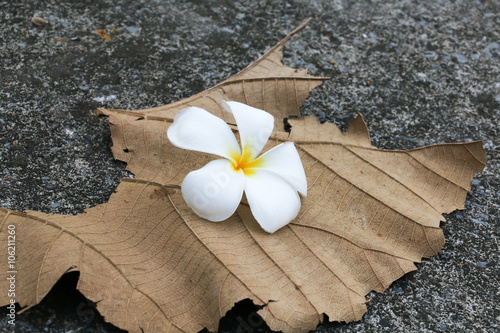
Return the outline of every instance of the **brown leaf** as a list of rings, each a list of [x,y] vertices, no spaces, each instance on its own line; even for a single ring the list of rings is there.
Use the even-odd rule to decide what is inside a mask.
[[[42,18],[34,16],[31,19],[32,24],[38,27],[44,27],[48,25],[49,25],[49,21],[46,20]]]
[[[230,123],[235,123],[234,118],[220,106],[220,101],[225,100],[239,101],[267,111],[276,117],[275,130],[283,131],[282,119],[291,116],[300,116],[300,107],[308,96],[310,91],[329,78],[308,75],[306,69],[298,70],[284,66],[281,62],[282,57],[281,48],[292,36],[304,28],[309,21],[308,19],[259,59],[239,73],[209,89],[177,102],[149,109],[135,110],[107,110],[101,109],[100,112],[106,115],[116,114],[133,115],[141,117],[147,115],[149,119],[173,120],[177,112],[189,106],[195,106],[203,108]]]
[[[259,312],[273,330],[300,332],[314,329],[325,313],[333,321],[358,321],[366,310],[365,295],[372,290],[381,292],[403,274],[416,269],[414,263],[437,253],[445,242],[439,223],[445,220],[441,214],[462,208],[472,177],[484,167],[485,153],[480,142],[438,145],[407,151],[381,151],[372,146],[366,125],[360,116],[351,121],[348,131],[344,134],[333,124],[320,125],[314,116],[288,120],[293,127],[289,138],[280,119],[290,115],[299,115],[298,110],[310,90],[322,80],[281,65],[280,49],[287,38],[245,70],[211,89],[179,102],[147,110],[99,110],[110,117],[115,157],[128,163],[128,169],[136,175],[136,179],[124,179],[108,202],[75,216],[50,215],[37,212],[20,213],[0,208],[2,256],[6,253],[9,226],[14,225],[17,232],[16,301],[27,308],[39,303],[58,279],[68,271],[80,270],[79,291],[95,302],[107,321],[131,332],[196,332],[205,327],[212,331],[217,329],[219,320],[236,302],[247,298],[264,307]],[[166,138],[166,132],[177,112],[188,105],[202,107],[232,123],[233,119],[221,110],[219,102],[224,99],[244,102],[271,112],[277,119],[274,133],[265,150],[289,139],[295,142],[306,171],[309,187],[298,217],[288,225],[271,235],[261,229],[244,203],[228,221],[211,223],[198,217],[183,201],[179,186],[186,174],[206,164],[213,156],[175,148]],[[0,261],[2,275],[8,271],[7,258]],[[8,291],[8,280],[1,278],[0,288]],[[7,293],[2,293],[2,304],[8,304]]]
[[[110,41],[111,39],[111,38],[107,31],[102,29],[97,29],[96,28],[95,33],[104,40],[106,41]]]

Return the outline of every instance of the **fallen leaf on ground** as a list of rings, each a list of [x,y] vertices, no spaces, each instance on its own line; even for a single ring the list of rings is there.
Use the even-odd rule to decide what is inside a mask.
[[[111,38],[107,31],[102,29],[97,29],[96,28],[95,33],[104,40],[106,41],[110,41],[111,39]]]
[[[33,16],[31,19],[32,24],[38,27],[44,27],[48,25],[49,25],[49,21],[46,20],[42,18]]]
[[[416,268],[414,263],[437,253],[445,242],[439,223],[444,220],[442,214],[463,208],[470,181],[485,166],[485,153],[480,142],[436,145],[407,151],[382,151],[372,146],[366,125],[360,115],[351,121],[347,133],[342,133],[334,124],[319,124],[315,117],[290,118],[291,134],[284,129],[282,118],[299,115],[299,109],[309,92],[324,79],[282,65],[280,48],[293,34],[302,29],[302,25],[260,59],[238,74],[208,90],[176,103],[147,110],[99,110],[110,117],[115,158],[125,161],[128,169],[136,175],[136,179],[124,179],[108,202],[75,216],[53,215],[30,211],[22,213],[0,208],[2,258],[0,264],[2,276],[8,271],[6,253],[9,226],[15,225],[17,237],[16,285],[18,289],[15,301],[28,308],[40,302],[62,275],[71,271],[80,271],[80,277],[77,288],[89,299],[97,303],[97,307],[106,320],[131,332],[196,332],[205,327],[212,331],[217,329],[220,318],[240,300],[247,299],[264,306],[259,313],[272,329],[287,332],[304,332],[315,328],[326,313],[331,321],[353,321],[361,319],[366,310],[365,295],[372,290],[382,292],[395,280]],[[236,100],[265,110],[275,115],[276,125],[265,151],[287,140],[293,140],[301,156],[309,184],[308,193],[297,218],[288,225],[271,235],[261,230],[244,202],[230,219],[219,223],[208,222],[195,215],[183,201],[179,186],[187,173],[203,166],[215,157],[174,147],[166,138],[166,132],[177,112],[188,106],[199,106],[233,124],[234,119],[220,107],[220,100]],[[8,281],[2,277],[0,287],[8,291]],[[8,304],[7,292],[1,295],[1,304]]]

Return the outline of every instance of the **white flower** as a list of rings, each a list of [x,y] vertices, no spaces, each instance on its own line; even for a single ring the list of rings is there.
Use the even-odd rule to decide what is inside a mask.
[[[200,169],[189,173],[183,181],[181,188],[184,199],[197,215],[208,220],[218,222],[228,218],[236,211],[244,191],[252,212],[257,221],[265,231],[272,233],[287,224],[298,215],[301,203],[297,191],[306,197],[307,193],[307,181],[301,161],[293,142],[286,142],[275,147],[258,157],[274,128],[274,117],[266,112],[238,102],[222,102],[222,107],[232,113],[237,123],[241,145],[241,149],[230,127],[221,119],[200,108],[190,107],[182,110],[176,115],[173,123],[169,128],[167,134],[172,144],[180,148],[218,155],[225,158],[212,161]]]

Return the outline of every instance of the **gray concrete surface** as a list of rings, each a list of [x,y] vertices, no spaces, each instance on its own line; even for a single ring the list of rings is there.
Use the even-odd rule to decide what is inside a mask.
[[[483,140],[488,157],[486,170],[474,179],[465,210],[450,214],[443,226],[447,242],[440,254],[417,265],[419,269],[395,282],[384,294],[369,294],[368,311],[361,321],[349,324],[323,323],[316,332],[500,332],[499,214],[500,198],[499,164],[500,74],[500,3],[494,0],[365,1],[321,0],[256,1],[90,0],[0,1],[0,205],[12,209],[74,214],[106,201],[122,177],[128,177],[123,164],[113,160],[110,150],[111,142],[107,119],[94,117],[95,107],[142,108],[160,105],[190,96],[228,77],[245,67],[310,15],[316,19],[284,48],[284,60],[287,65],[309,68],[310,73],[333,78],[314,91],[302,109],[303,113],[318,115],[321,121],[332,121],[343,128],[356,111],[361,112],[368,124],[375,146],[386,149],[408,149],[437,143]],[[74,289],[78,276],[74,274],[64,277],[41,304],[18,316],[16,332],[120,332],[104,322],[91,304]],[[256,316],[251,304],[244,302],[222,321],[220,332],[264,332],[269,330]],[[29,20],[37,15],[51,22],[47,27],[33,26]],[[94,33],[97,28],[110,32],[111,41],[105,41]],[[0,321],[0,331],[10,331],[3,317]]]

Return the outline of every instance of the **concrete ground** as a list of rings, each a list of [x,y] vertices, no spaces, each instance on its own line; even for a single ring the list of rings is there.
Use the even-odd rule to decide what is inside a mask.
[[[464,209],[448,215],[443,227],[447,242],[438,255],[417,265],[419,269],[398,280],[383,294],[369,294],[368,311],[361,321],[348,324],[326,323],[319,325],[317,332],[496,332],[500,329],[500,268],[499,264],[500,150],[499,132],[500,108],[500,3],[494,0],[365,1],[329,0],[248,1],[204,0],[181,1],[169,0],[48,0],[0,1],[0,206],[12,209],[74,214],[106,201],[122,177],[128,177],[123,164],[113,160],[110,150],[111,142],[107,119],[94,117],[96,107],[137,109],[161,105],[187,97],[213,85],[245,67],[309,16],[315,17],[308,27],[284,48],[284,62],[291,66],[308,68],[310,73],[333,78],[312,93],[301,111],[345,128],[346,122],[358,111],[362,113],[372,134],[373,144],[382,149],[406,149],[439,143],[483,140],[488,158],[486,169],[474,179]],[[91,303],[74,289],[78,276],[74,273],[63,278],[42,303],[18,316],[16,332],[120,332],[117,328],[104,322]],[[253,305],[244,301],[221,321],[221,332],[264,332],[269,330],[256,315]],[[48,20],[50,25],[38,28],[30,22],[34,15]],[[112,40],[106,41],[94,32],[97,28],[106,30]],[[0,322],[0,331],[9,331],[5,317]]]

